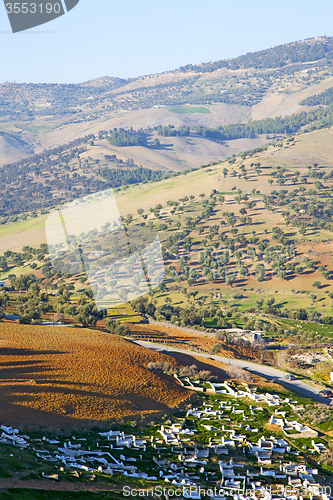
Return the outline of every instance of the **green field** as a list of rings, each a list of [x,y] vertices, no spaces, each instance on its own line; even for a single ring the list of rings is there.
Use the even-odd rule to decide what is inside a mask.
[[[196,113],[207,114],[211,114],[211,111],[207,108],[199,106],[187,107],[188,106],[180,107],[181,106],[177,107],[169,108],[169,111],[173,113],[182,114],[189,114]]]

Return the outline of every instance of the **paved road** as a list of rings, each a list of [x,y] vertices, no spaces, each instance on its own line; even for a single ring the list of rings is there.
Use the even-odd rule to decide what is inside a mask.
[[[14,314],[5,314],[5,319],[8,319],[14,321],[19,321],[19,316]]]
[[[71,325],[57,322],[47,321],[42,321],[41,323],[42,325],[64,327],[74,327],[75,329],[75,325]],[[11,314],[5,314],[5,318],[14,321],[19,321],[19,315]]]
[[[299,379],[292,381],[285,381],[285,374],[280,370],[273,367],[252,362],[215,355],[199,353],[183,349],[183,350],[159,344],[138,340],[132,340],[141,346],[169,354],[173,352],[179,352],[190,355],[194,355],[206,358],[211,358],[225,363],[245,369],[253,373],[264,377],[285,386],[286,387],[293,390],[303,396],[305,396],[330,406],[331,399],[322,397],[318,394],[320,390],[313,387]]]
[[[46,321],[44,321],[41,323],[42,325],[53,326],[64,327],[75,328],[76,326],[77,325],[73,325],[59,322]]]

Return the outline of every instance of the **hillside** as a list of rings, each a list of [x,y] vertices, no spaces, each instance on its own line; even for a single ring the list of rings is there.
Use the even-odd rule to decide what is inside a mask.
[[[35,149],[35,145],[31,142],[27,134],[18,133],[14,133],[0,132],[0,160],[1,164],[11,163],[11,162],[20,160],[24,158],[33,154]]]
[[[180,404],[189,397],[189,393],[169,377],[155,373],[146,368],[148,362],[169,359],[163,355],[143,348],[121,338],[97,331],[72,328],[22,325],[8,322],[0,324],[0,361],[1,369],[0,398],[2,423],[11,425],[86,424],[95,421],[105,421],[158,414]]]
[[[168,125],[191,127],[197,126],[214,127],[260,119],[293,114],[310,107],[306,99],[333,87],[332,53],[333,39],[328,36],[299,42],[295,42],[225,61],[220,61],[196,66],[188,65],[177,70],[130,79],[121,79],[106,77],[78,84],[67,85],[49,84],[0,84],[0,132],[14,135],[16,142],[8,152],[8,146],[0,148],[0,160],[1,164],[10,163],[25,156],[62,145],[90,134],[98,135],[98,131],[119,128],[139,130]],[[251,137],[246,144],[237,144],[233,141],[223,144],[215,144],[213,150],[211,142],[204,138],[189,146],[186,138],[176,141],[162,142],[164,147],[153,154],[142,147],[122,151],[123,155],[148,168],[186,169],[210,161],[216,161],[238,153],[242,149],[254,148],[260,138]],[[96,160],[102,151],[96,151],[89,155]],[[23,146],[28,141],[29,148]],[[112,150],[121,154],[119,149]]]
[[[333,263],[332,240],[333,217],[332,202],[332,128],[325,128],[274,141],[260,150],[244,152],[232,159],[185,173],[173,174],[162,179],[115,189],[117,204],[126,224],[137,226],[144,225],[158,232],[161,240],[165,264],[166,278],[161,288],[155,292],[156,319],[176,322],[191,326],[197,316],[207,318],[206,326],[221,327],[245,326],[263,329],[278,341],[291,340],[283,331],[292,327],[293,342],[322,340],[333,335],[332,302],[333,293],[332,284]],[[67,266],[63,276],[55,272],[47,258],[44,262],[28,251],[17,254],[5,251],[21,251],[23,246],[39,244],[45,240],[44,222],[46,214],[14,222],[3,223],[0,232],[1,251],[6,252],[1,261],[2,277],[34,272],[38,278],[46,277],[45,286],[57,288],[63,279],[80,294],[84,292],[80,275],[71,275],[71,268]]]
[[[202,192],[208,196],[214,188],[223,193],[230,193],[230,200],[227,204],[238,206],[237,202],[233,202],[232,189],[236,187],[249,195],[253,189],[260,191],[260,196],[269,194],[273,189],[272,179],[271,175],[278,166],[289,169],[289,181],[283,183],[287,191],[295,189],[291,180],[293,171],[301,171],[303,176],[309,172],[308,166],[316,163],[325,170],[331,171],[331,158],[333,153],[332,140],[332,127],[295,136],[297,140],[271,141],[269,148],[256,152],[250,149],[245,161],[242,154],[234,159],[189,172],[170,173],[164,172],[155,172],[156,177],[147,182],[141,176],[142,184],[126,184],[127,175],[134,172],[138,165],[133,165],[127,168],[116,160],[105,160],[96,164],[88,159],[79,163],[77,158],[71,159],[69,165],[76,196],[83,195],[94,186],[93,181],[102,188],[120,186],[114,190],[120,214],[125,217],[130,213],[135,216],[139,207],[147,211],[159,203],[165,206],[168,200],[176,200],[193,195],[197,200]],[[67,153],[55,153],[45,164],[45,173],[40,172],[37,176],[33,173],[29,175],[25,174],[24,169],[29,173],[29,164],[22,167],[22,177],[16,175],[4,186],[3,193],[8,189],[9,197],[3,199],[4,209],[7,203],[9,213],[3,212],[0,230],[0,253],[9,250],[19,250],[25,245],[37,246],[46,241],[44,225],[48,204],[73,198],[73,191],[68,189],[69,181],[66,172]],[[114,161],[118,162],[118,175],[124,177],[124,185],[114,183],[106,178],[96,174],[100,171],[108,171]],[[26,190],[36,190],[36,182],[41,184],[40,194],[46,194],[46,209],[38,210],[42,199],[26,196]],[[25,205],[26,210],[32,205],[37,210],[31,214],[22,211]],[[255,163],[260,163],[261,175],[256,174]],[[240,165],[244,165],[248,175],[243,176]],[[271,212],[266,223],[273,218]],[[9,207],[16,215],[10,215]],[[301,175],[297,180],[300,185]],[[146,174],[144,169],[140,175]]]
[[[57,273],[48,259],[44,223],[49,213],[64,203],[112,187],[124,225],[158,232],[162,246],[166,277],[161,286],[152,293],[150,314],[158,321],[211,329],[241,328],[262,330],[274,343],[325,344],[333,335],[333,249],[333,167],[331,161],[333,153],[333,68],[331,62],[332,38],[320,38],[268,50],[232,62],[182,68],[174,72],[122,81],[105,78],[77,86],[67,86],[63,95],[60,86],[46,86],[43,91],[52,93],[54,105],[50,106],[46,127],[39,127],[38,120],[47,120],[42,112],[29,122],[23,108],[20,125],[41,141],[48,137],[48,146],[57,146],[4,166],[0,170],[0,186],[3,194],[0,204],[0,275],[18,292],[28,288],[19,277],[32,272],[46,293],[45,299],[37,298],[38,307],[44,310],[41,302],[46,301],[48,310],[63,314],[74,323],[80,323],[80,307],[92,298],[85,274],[76,271],[69,261]],[[79,87],[81,106],[88,106],[89,95],[97,114],[107,93],[117,109],[104,110],[107,122],[100,115],[79,120],[75,94]],[[8,305],[10,312],[25,310],[24,299],[14,296]],[[26,85],[23,89],[27,96],[32,92],[38,102],[40,87]],[[126,322],[129,314],[110,310],[108,315]],[[68,115],[64,123],[60,103],[65,95]],[[187,83],[187,103],[182,102],[185,82],[191,77],[194,85]],[[175,104],[165,103],[166,95],[173,88]],[[135,303],[139,314],[145,314],[145,304]],[[63,295],[55,300],[50,291],[60,289]],[[12,138],[8,122],[3,121],[7,136]],[[214,100],[210,94],[216,88],[221,98]],[[201,93],[202,98],[195,100],[191,92]],[[94,250],[100,251],[100,242],[96,240]]]

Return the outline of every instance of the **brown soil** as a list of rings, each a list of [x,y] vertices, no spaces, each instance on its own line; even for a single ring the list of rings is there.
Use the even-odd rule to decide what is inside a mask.
[[[94,421],[104,422],[122,418],[142,417],[168,411],[190,397],[191,393],[183,388],[172,378],[165,375],[155,373],[146,368],[148,362],[170,358],[123,339],[103,332],[74,328],[22,325],[7,322],[0,324],[0,421],[4,424],[16,426],[35,424],[90,424]]]

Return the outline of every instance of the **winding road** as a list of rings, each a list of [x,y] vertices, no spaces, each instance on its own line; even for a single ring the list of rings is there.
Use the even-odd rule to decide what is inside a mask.
[[[183,349],[177,349],[172,347],[145,341],[128,339],[144,347],[168,354],[175,352],[198,356],[212,359],[244,369],[257,375],[259,375],[282,385],[289,389],[293,390],[303,396],[307,397],[324,404],[329,405],[333,402],[330,398],[326,398],[319,395],[320,389],[315,388],[299,379],[286,382],[285,377],[287,373],[273,367],[248,361],[215,355],[200,353]]]

